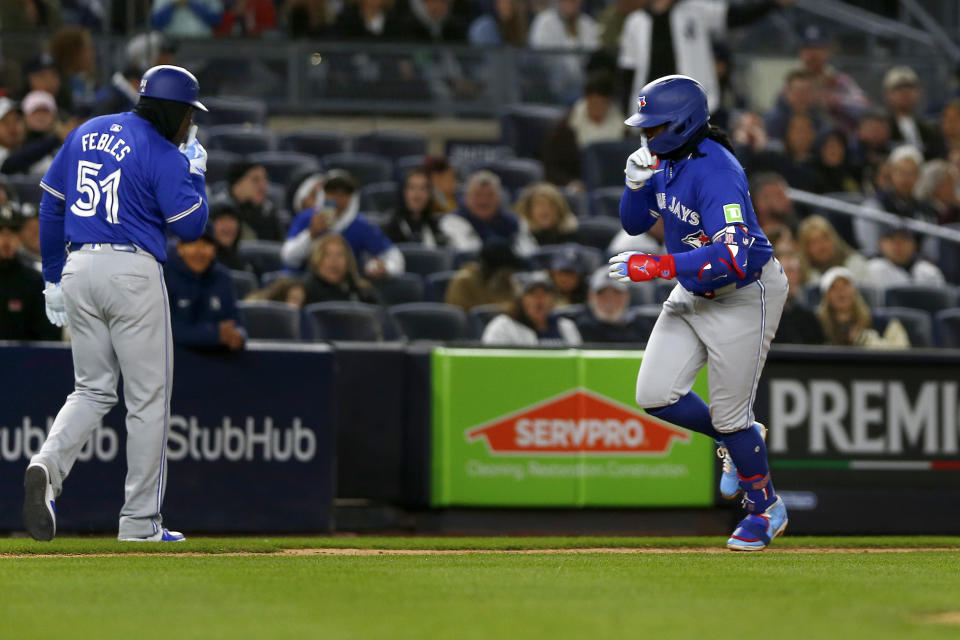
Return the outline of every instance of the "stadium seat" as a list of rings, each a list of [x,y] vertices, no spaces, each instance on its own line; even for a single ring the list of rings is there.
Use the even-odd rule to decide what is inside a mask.
[[[354,302],[322,302],[308,305],[304,308],[304,312],[310,321],[315,341],[332,340],[342,340],[375,342],[383,340],[382,311],[377,305]]]
[[[221,97],[203,97],[203,103],[208,108],[208,112],[194,111],[194,119],[198,124],[208,127],[223,125],[240,125],[247,124],[262,125],[266,124],[267,112],[267,107],[264,102],[253,98],[243,97],[219,96]]]
[[[635,330],[638,335],[644,336],[644,343],[648,339],[661,312],[662,307],[658,304],[634,307],[628,310],[627,320]]]
[[[235,270],[231,270],[230,274],[234,287],[235,296],[237,300],[241,300],[259,287],[259,283],[255,274],[245,271]]]
[[[567,251],[571,248],[575,249],[581,259],[585,274],[591,272],[606,261],[605,254],[597,248],[570,243],[571,244],[545,245],[538,248],[528,257],[535,269],[547,270],[551,268],[551,263],[554,255]]]
[[[888,286],[884,292],[884,304],[889,307],[903,307],[922,310],[929,313],[933,313],[956,306],[957,298],[956,290],[952,286],[946,285],[937,286],[933,285],[904,284]]]
[[[514,104],[506,107],[500,116],[501,134],[501,142],[513,149],[518,157],[541,159],[545,141],[551,130],[563,116],[565,112],[562,107],[552,105],[530,104]]]
[[[212,149],[227,151],[243,155],[274,150],[276,145],[274,133],[270,130],[264,127],[252,125],[222,125],[209,128],[208,133],[208,146]]]
[[[621,229],[619,221],[616,219],[605,217],[581,218],[578,223],[577,236],[577,242],[582,245],[595,248],[605,252],[611,241]]]
[[[378,131],[372,133],[359,136],[354,140],[354,148],[355,152],[381,155],[395,160],[407,156],[422,156],[426,154],[427,148],[427,141],[424,135],[398,131]]]
[[[468,338],[467,316],[462,308],[442,303],[422,302],[390,306],[389,313],[398,324],[404,336],[411,340],[427,340],[450,341]]]
[[[934,316],[934,326],[935,342],[937,346],[949,348],[960,348],[960,308],[952,308],[937,312]]]
[[[912,347],[929,347],[933,346],[932,320],[930,314],[921,310],[902,307],[882,307],[871,311],[874,329],[882,334],[891,318],[896,318],[901,322],[906,330]]]
[[[593,216],[600,216],[613,218],[619,220],[619,207],[622,196],[624,192],[624,187],[621,185],[617,186],[597,188],[589,193],[590,205],[590,211]]]
[[[386,213],[391,212],[398,207],[398,186],[396,182],[388,181],[364,185],[360,191],[360,210],[365,212],[370,211],[374,211]]]
[[[556,318],[566,318],[571,319],[582,313],[586,310],[586,305],[582,304],[570,304],[554,309],[550,314],[550,316]]]
[[[301,333],[300,328],[301,324],[300,310],[283,302],[262,301],[238,302],[243,325],[250,339],[295,341],[300,339]]]
[[[567,203],[573,213],[578,219],[589,215],[589,200],[587,194],[580,191],[565,189],[562,192]]]
[[[252,241],[243,241],[237,246],[238,254],[251,262],[256,272],[261,273],[283,270],[285,266],[281,260],[280,253],[282,242],[274,241],[250,240]]]
[[[417,243],[401,243],[396,246],[404,256],[406,267],[406,272],[418,274],[422,276],[452,269],[453,255],[449,250],[437,248],[429,248]]]
[[[425,291],[425,300],[432,302],[444,302],[447,289],[451,280],[456,276],[457,271],[451,270],[428,274],[424,279]]]
[[[416,273],[405,273],[400,275],[373,281],[373,285],[379,293],[383,304],[392,305],[424,301],[424,285],[421,276]]]
[[[282,151],[270,151],[249,154],[246,158],[249,162],[262,164],[267,171],[269,182],[285,185],[289,183],[295,174],[311,171],[313,172],[321,170],[319,162],[314,156],[298,152]]]
[[[212,185],[222,181],[226,180],[229,167],[243,160],[243,156],[239,154],[221,150],[211,149],[208,153],[206,179],[208,185]]]
[[[628,139],[622,141],[593,143],[584,148],[581,153],[582,178],[589,192],[602,187],[619,186],[622,192],[624,181],[623,170],[627,159],[640,145],[637,139]]]
[[[280,270],[262,272],[260,276],[260,281],[263,287],[267,287],[282,278],[292,278],[297,279],[303,276],[300,274],[294,273],[285,269]]]
[[[350,151],[350,138],[342,132],[317,130],[298,130],[281,135],[278,144],[280,150],[297,152],[309,154],[317,158],[333,154],[344,153]]]
[[[945,240],[940,240],[938,253],[939,259],[937,263],[948,282],[956,285],[960,284],[960,244]],[[956,231],[960,231],[960,223],[952,223],[943,226],[952,229]]]
[[[482,164],[481,168],[491,171],[499,177],[504,188],[512,192],[517,192],[529,184],[544,180],[544,170],[541,161],[525,158],[510,158]]]
[[[415,168],[423,166],[425,158],[423,155],[410,155],[395,159],[394,164],[394,177],[397,182],[403,182],[405,176],[408,171]]]
[[[454,253],[452,268],[456,270],[461,268],[464,265],[471,262],[475,262],[479,260],[479,252],[475,251],[462,251]]]
[[[321,160],[325,170],[338,169],[347,171],[361,186],[369,184],[388,181],[392,179],[393,168],[392,163],[389,159],[381,156],[363,153],[337,153],[323,156]]]
[[[29,175],[14,174],[3,176],[3,180],[9,184],[13,191],[12,195],[23,204],[31,203],[36,208],[39,204],[42,197],[43,191],[39,184],[42,176],[38,175]]]
[[[493,304],[481,305],[471,308],[468,314],[468,320],[473,337],[479,340],[487,324],[496,316],[506,312],[507,305],[497,303]]]

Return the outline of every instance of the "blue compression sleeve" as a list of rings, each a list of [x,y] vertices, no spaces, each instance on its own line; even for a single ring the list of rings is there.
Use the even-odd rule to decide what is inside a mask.
[[[647,185],[635,191],[626,186],[620,202],[619,211],[621,225],[626,232],[631,235],[639,235],[650,229],[660,216],[656,207],[655,196],[651,185]]]
[[[41,249],[43,277],[45,281],[55,283],[59,282],[66,257],[65,238],[65,201],[45,191],[42,196],[39,211],[39,237]]]

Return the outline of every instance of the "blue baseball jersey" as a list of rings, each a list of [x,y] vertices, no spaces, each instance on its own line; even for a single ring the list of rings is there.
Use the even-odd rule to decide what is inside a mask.
[[[76,129],[69,135],[40,184],[46,193],[41,203],[40,216],[44,276],[47,281],[58,282],[64,261],[66,243],[107,243],[134,244],[151,254],[161,263],[166,260],[166,235],[167,229],[189,241],[200,236],[206,224],[208,209],[203,175],[191,173],[188,159],[147,121],[131,112],[94,117]]]
[[[706,138],[698,145],[703,157],[660,161],[659,171],[639,190],[625,189],[620,208],[621,225],[630,235],[638,235],[648,230],[658,219],[662,219],[667,252],[675,257],[678,282],[691,292],[706,292],[734,282],[741,286],[756,281],[763,266],[772,257],[772,247],[760,227],[752,206],[745,172],[735,157],[719,143]],[[717,263],[721,243],[729,243],[733,237],[742,238],[747,253],[736,260],[742,266],[743,278],[732,272],[717,278],[718,269],[704,270],[705,266]]]

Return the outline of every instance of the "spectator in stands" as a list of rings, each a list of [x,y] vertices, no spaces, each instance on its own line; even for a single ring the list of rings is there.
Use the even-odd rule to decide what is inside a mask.
[[[544,144],[543,157],[547,180],[554,183],[582,190],[580,152],[588,145],[596,142],[621,140],[625,137],[624,115],[614,102],[615,93],[614,78],[608,71],[595,71],[588,76],[583,97],[579,98],[565,115],[551,130]]]
[[[41,91],[35,91],[26,96],[21,105],[26,132],[21,146],[7,156],[0,169],[5,174],[25,173],[30,174],[43,174],[51,164],[55,153],[61,146],[65,137],[77,122],[73,121],[69,126],[58,123],[56,103],[52,95]]]
[[[456,211],[458,206],[457,199],[458,182],[455,170],[444,157],[430,156],[425,159],[424,165],[433,188],[433,199],[438,213],[450,213]]]
[[[19,233],[20,239],[19,255],[22,262],[29,267],[38,271],[42,271],[42,260],[39,235],[39,219],[36,213],[36,208],[29,204],[20,204],[20,210],[23,217],[23,223]]]
[[[88,29],[94,33],[99,33],[103,31],[106,24],[106,17],[104,7],[100,0],[61,0],[64,16],[64,21],[68,24],[80,26]]]
[[[176,47],[173,42],[164,37],[162,33],[155,31],[147,33],[139,34],[130,38],[125,49],[125,60],[127,64],[141,70],[145,70],[158,65],[172,64]]]
[[[815,146],[815,157],[811,165],[813,171],[818,193],[862,193],[861,175],[849,162],[846,136],[838,129],[829,129],[820,136]]]
[[[304,284],[301,280],[291,277],[280,277],[273,281],[269,286],[252,292],[244,298],[248,301],[264,301],[283,302],[299,309],[306,304],[306,289]]]
[[[836,126],[848,134],[856,130],[858,119],[870,106],[870,99],[851,76],[841,72],[830,64],[833,47],[830,39],[817,25],[809,25],[801,35],[801,44],[799,55],[803,68],[811,73],[827,112]]]
[[[221,21],[214,32],[218,36],[231,36],[258,37],[267,32],[273,31],[276,27],[276,11],[273,0],[224,0],[224,9]]]
[[[216,248],[216,258],[219,263],[231,270],[255,272],[254,265],[238,251],[242,227],[240,218],[236,211],[230,203],[221,202],[210,207],[209,223]]]
[[[711,123],[727,131],[734,114],[746,109],[749,104],[749,98],[747,94],[735,81],[733,52],[726,42],[720,41],[713,41],[712,46],[714,57],[714,66],[718,82],[718,105],[710,117]]]
[[[242,224],[241,238],[248,240],[254,239],[278,241],[284,238],[284,226],[276,206],[268,197],[268,178],[266,170],[263,165],[247,162],[239,162],[228,167],[226,175],[228,189],[213,199],[212,205],[229,205],[238,215]]]
[[[568,318],[551,316],[555,303],[555,290],[548,275],[538,272],[516,277],[519,281],[519,293],[514,299],[511,309],[506,313],[494,317],[484,329],[481,339],[485,345],[514,345],[518,346],[559,345],[575,346],[581,344],[581,337],[574,321]]]
[[[797,218],[792,201],[787,194],[788,185],[781,175],[768,171],[752,175],[750,182],[750,192],[755,213],[760,226],[767,235],[784,226],[794,229],[797,224]]]
[[[815,130],[819,131],[823,129],[827,120],[827,116],[820,105],[818,99],[818,88],[813,74],[808,70],[801,68],[790,71],[786,77],[784,87],[774,106],[766,116],[766,129],[769,136],[775,139],[784,140],[786,136],[788,124],[793,115],[805,115],[810,118]]]
[[[72,92],[68,86],[61,81],[60,73],[52,56],[48,53],[42,53],[24,66],[24,74],[27,80],[24,95],[34,91],[44,91],[54,96],[57,103],[58,110],[68,113],[72,110],[73,102]]]
[[[628,112],[634,112],[639,90],[648,82],[660,77],[677,73],[693,77],[703,85],[707,93],[711,113],[719,106],[719,87],[711,40],[721,40],[728,28],[746,25],[761,19],[776,7],[793,4],[794,0],[757,0],[746,3],[731,4],[725,1],[703,2],[696,0],[648,0],[643,8],[631,13],[624,23],[621,37],[618,64],[625,76],[623,86],[630,88],[625,102]]]
[[[96,99],[91,112],[91,117],[128,111],[132,109],[139,99],[138,91],[142,72],[139,67],[129,65],[121,71],[116,72],[112,75],[110,84],[98,91],[96,95]]]
[[[318,203],[323,204],[323,188],[326,178],[326,174],[322,172],[309,171],[293,176],[288,184],[286,192],[286,205],[289,210],[296,213],[316,208]]]
[[[816,137],[816,131],[812,119],[804,114],[794,114],[788,121],[784,139],[784,151],[776,165],[778,171],[791,187],[806,191],[816,191],[818,187],[816,176],[812,167],[814,159],[814,145]]]
[[[333,31],[337,38],[363,40],[387,40],[398,39],[402,34],[398,33],[397,24],[398,17],[390,7],[391,3],[387,0],[353,0],[345,3],[337,18]]]
[[[866,259],[851,247],[842,239],[828,220],[819,215],[811,215],[804,219],[798,230],[797,241],[800,253],[809,269],[809,282],[818,282],[826,271],[834,267],[842,266],[850,273],[855,282],[863,282],[866,277]]]
[[[733,119],[733,126],[730,137],[737,157],[743,165],[748,175],[752,175],[756,171],[770,171],[770,165],[779,160],[775,157],[782,150],[779,144],[771,140],[767,134],[763,119],[758,114],[745,110]]]
[[[540,246],[575,242],[578,222],[563,194],[553,185],[548,182],[541,182],[528,185],[520,194],[514,207],[522,227],[526,228]]]
[[[0,23],[5,31],[14,32],[25,32],[41,30],[50,31],[62,25],[62,13],[59,0],[6,0],[0,3]]]
[[[796,240],[790,227],[784,226],[780,226],[768,234],[768,239],[775,253],[782,252],[788,253],[797,251]]]
[[[960,99],[954,99],[945,105],[942,110],[940,119],[941,133],[945,148],[948,153],[956,150],[960,150]]]
[[[398,198],[400,205],[392,214],[384,229],[384,233],[394,243],[418,243],[430,248],[447,246],[451,243],[439,224],[443,218],[436,215],[432,194],[433,190],[428,172],[423,168],[414,168],[406,173],[404,181],[399,190]]]
[[[97,83],[96,53],[90,31],[84,28],[75,26],[66,26],[57,31],[50,40],[50,52],[57,66],[62,83],[69,94],[71,102],[68,108],[68,113],[73,115],[78,104],[89,104],[93,102]]]
[[[336,233],[329,233],[313,244],[310,257],[310,273],[305,282],[305,297],[304,304],[332,301],[349,301],[376,304],[380,302],[375,290],[368,281],[360,277],[355,256],[348,241],[342,236]]]
[[[346,171],[334,170],[327,174],[323,187],[325,200],[313,208],[302,211],[292,221],[281,251],[281,257],[286,265],[295,269],[302,268],[313,240],[327,233],[341,234],[349,244],[354,254],[366,258],[363,264],[363,273],[368,277],[376,279],[402,274],[405,268],[403,255],[374,223],[358,212],[359,206],[356,183]]]
[[[648,336],[642,335],[628,319],[627,313],[630,301],[629,289],[625,283],[610,278],[606,266],[594,271],[589,280],[590,288],[586,309],[575,317],[574,321],[582,338],[584,343],[614,343],[633,344],[645,342]]]
[[[868,111],[860,118],[855,137],[850,150],[851,162],[862,176],[862,183],[866,191],[872,191],[876,185],[876,181],[882,167],[885,163],[890,150],[890,127],[884,113],[880,111]]]
[[[817,313],[828,344],[839,346],[857,346],[878,349],[906,348],[910,346],[906,330],[896,318],[890,320],[882,336],[872,328],[872,319],[869,308],[861,295],[854,286],[856,281],[852,273],[844,267],[833,267],[826,272],[820,281],[822,297]]]
[[[603,50],[616,54],[620,50],[622,32],[627,17],[632,13],[642,8],[647,0],[613,0],[604,7],[597,16],[597,21],[600,32],[600,42]]]
[[[781,344],[824,344],[826,339],[816,314],[806,306],[804,299],[804,287],[808,281],[808,273],[802,259],[796,252],[777,252],[778,259],[787,278],[789,287],[787,300],[783,310],[777,332],[773,342]]]
[[[491,304],[505,304],[511,301],[514,296],[512,279],[514,274],[527,268],[527,264],[515,254],[510,243],[504,239],[494,238],[487,242],[480,251],[479,260],[466,263],[457,273],[448,286],[445,297],[445,303],[459,306],[469,311],[473,307]]]
[[[5,97],[0,97],[0,167],[10,154],[22,145],[25,132],[23,125],[21,114],[15,102]]]
[[[487,170],[479,170],[470,176],[466,186],[463,206],[458,209],[457,214],[467,220],[474,231],[471,237],[458,239],[451,237],[455,249],[459,251],[475,251],[492,238],[501,238],[514,243],[514,249],[520,255],[529,255],[536,247],[536,243],[531,235],[521,233],[520,225],[516,217],[502,208],[502,189],[499,177]]]
[[[42,277],[39,272],[27,266],[19,259],[18,252],[20,245],[19,233],[24,220],[17,205],[8,202],[0,207],[0,340],[60,340],[60,331],[48,322],[42,293],[44,285]]]
[[[452,11],[452,0],[408,0],[410,14],[406,23],[401,32],[405,38],[417,42],[453,44],[467,42],[467,25],[461,20],[461,16]]]
[[[167,36],[173,38],[202,38],[209,37],[213,34],[213,30],[220,24],[223,16],[223,3],[219,0],[154,0],[150,19],[151,27],[156,30],[161,31]]]
[[[879,242],[880,255],[869,260],[866,266],[868,282],[881,287],[903,284],[938,285],[945,283],[944,275],[937,266],[918,255],[915,235],[904,227],[886,227]]]
[[[582,0],[557,0],[556,4],[539,12],[533,19],[529,34],[529,46],[533,49],[551,50],[594,51],[600,47],[599,28],[593,18],[581,11]],[[578,55],[555,57],[542,60],[546,68],[551,89],[561,100],[568,103],[576,98],[583,84],[583,75],[581,62]]]
[[[936,211],[938,224],[950,224],[960,222],[960,200],[958,196],[960,185],[960,172],[955,166],[944,160],[936,159],[924,164],[914,190],[915,197]]]
[[[551,256],[549,275],[554,286],[555,296],[555,306],[560,308],[572,305],[581,305],[587,302],[588,285],[584,272],[584,259],[577,250],[576,245],[571,245]]]
[[[318,39],[327,35],[328,29],[331,22],[329,8],[326,0],[288,0],[285,4],[286,22],[288,31],[291,37],[297,39],[301,38]]]
[[[175,344],[194,347],[239,350],[244,348],[246,336],[237,307],[232,280],[228,270],[216,262],[216,244],[209,226],[204,234],[195,241],[179,241],[175,253],[169,256],[164,268],[164,273],[170,306],[173,339]]]
[[[929,205],[916,199],[914,192],[918,180],[923,158],[919,150],[909,145],[902,145],[893,150],[888,159],[890,187],[878,189],[873,198],[864,204],[899,216],[933,223],[937,223],[937,212]],[[862,250],[874,253],[877,247],[881,229],[877,222],[857,218],[854,223],[857,242]]]
[[[923,118],[917,113],[921,97],[921,89],[919,79],[914,70],[908,66],[898,65],[888,70],[884,77],[883,86],[892,141],[896,143],[906,143],[919,149],[928,159],[945,155],[944,144],[937,127]]]
[[[526,4],[520,0],[492,0],[492,10],[481,15],[471,23],[468,33],[468,39],[471,44],[488,46],[503,45],[524,46],[527,42],[529,23]]]

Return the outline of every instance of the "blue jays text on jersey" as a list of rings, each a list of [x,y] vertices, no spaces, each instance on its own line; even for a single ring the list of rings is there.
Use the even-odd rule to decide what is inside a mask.
[[[702,157],[689,157],[678,160],[661,160],[660,168],[642,188],[634,191],[626,187],[620,206],[620,217],[623,228],[631,235],[638,235],[648,230],[658,219],[662,219],[667,252],[675,257],[678,281],[689,291],[701,293],[734,283],[741,287],[756,280],[762,267],[772,257],[772,247],[760,228],[752,207],[745,173],[735,157],[719,143],[707,138],[698,145]]]
[[[176,146],[166,139],[148,122],[132,112],[102,116],[89,120],[70,134],[39,185],[45,190],[40,210],[44,278],[49,282],[59,282],[64,261],[66,244],[102,243],[133,244],[150,253],[161,263],[166,260],[166,234],[168,230],[188,240],[198,238],[206,225],[208,210],[204,177],[190,172],[189,162]]]

